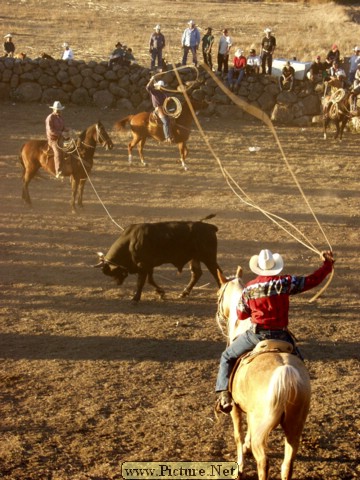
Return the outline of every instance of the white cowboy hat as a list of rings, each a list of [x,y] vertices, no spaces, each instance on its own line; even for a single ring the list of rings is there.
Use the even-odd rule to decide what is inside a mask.
[[[161,89],[160,88],[165,86],[165,84],[163,80],[160,80],[154,83],[154,87],[157,89]]]
[[[265,27],[264,33],[271,33],[272,31],[273,30],[269,27],[267,27],[266,29]]]
[[[60,101],[54,101],[54,104],[51,106],[48,107],[51,108],[55,110],[62,110],[66,107],[62,106],[62,105]]]
[[[189,20],[188,24],[191,25],[195,25],[195,22],[193,20]]]
[[[356,52],[356,51],[360,51],[360,47],[359,46],[355,46],[353,50]]]
[[[69,47],[69,44],[66,42],[64,42],[63,45],[64,48]]]
[[[159,24],[155,26],[154,29],[155,30],[161,30],[161,26]]]
[[[235,53],[235,56],[239,58],[243,53],[243,50],[239,49],[237,49]]]
[[[10,34],[5,35],[4,38],[12,38],[12,34],[8,33]]]
[[[276,253],[274,254],[268,249],[260,250],[260,254],[252,256],[249,262],[249,266],[252,271],[253,272],[259,275],[268,276],[273,276],[278,274],[282,271],[284,264],[283,260],[280,254]]]

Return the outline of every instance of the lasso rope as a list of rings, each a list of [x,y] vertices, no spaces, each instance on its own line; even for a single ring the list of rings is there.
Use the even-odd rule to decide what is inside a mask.
[[[113,218],[105,205],[98,194],[96,189],[89,175],[83,160],[81,156],[77,145],[75,141],[72,138],[72,142],[74,143],[74,148],[73,152],[76,151],[76,155],[80,162],[86,174],[88,180],[94,192],[100,203],[106,212],[111,221],[121,230],[123,231],[125,229],[117,223]]]
[[[208,148],[217,162],[224,177],[227,183],[230,188],[240,200],[250,206],[259,210],[268,218],[279,226],[296,240],[301,243],[307,248],[321,256],[321,252],[311,243],[311,241],[292,224],[286,220],[263,209],[255,204],[245,192],[240,187],[223,166],[221,161],[214,151],[199,122],[193,108],[186,90],[184,89],[183,94],[191,112],[194,120],[201,135]],[[294,181],[297,186],[325,239],[329,246],[330,250],[332,250],[330,243],[311,206],[303,191],[303,190],[291,168],[283,149],[274,127],[268,115],[257,107],[250,105],[236,96],[223,85],[206,64],[201,64],[204,69],[231,100],[237,105],[248,113],[263,121],[270,129],[276,141],[286,165],[289,170]],[[306,241],[305,243],[295,236],[278,222],[276,219],[281,220],[296,230]],[[333,278],[334,268],[327,283],[310,301],[311,302],[318,298],[326,289]],[[248,202],[236,192],[231,182],[250,200]],[[182,85],[182,81],[176,68],[174,68],[175,74],[180,85]]]

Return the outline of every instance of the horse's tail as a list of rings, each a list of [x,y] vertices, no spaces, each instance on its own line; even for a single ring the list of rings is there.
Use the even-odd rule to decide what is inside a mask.
[[[25,144],[23,144],[20,150],[19,154],[18,159],[22,167],[23,171],[25,171],[25,165],[23,157],[23,151]]]
[[[266,398],[264,401],[265,406],[264,421],[259,424],[256,430],[252,435],[253,440],[256,438],[256,442],[260,444],[267,444],[269,434],[279,423],[283,415],[286,415],[286,411],[289,404],[294,404],[299,394],[299,388],[306,385],[300,375],[299,371],[293,365],[284,365],[276,368],[270,380]]]
[[[118,121],[114,124],[114,130],[117,131],[122,131],[126,130],[126,125],[130,123],[134,115],[130,115]]]

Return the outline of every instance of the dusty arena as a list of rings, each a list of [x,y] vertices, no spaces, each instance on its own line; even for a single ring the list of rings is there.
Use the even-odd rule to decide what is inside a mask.
[[[283,254],[286,273],[308,274],[320,266],[320,257],[262,214],[261,209],[280,216],[299,229],[318,250],[332,249],[336,258],[334,279],[317,301],[309,302],[316,290],[292,297],[290,323],[310,372],[312,391],[311,406],[295,465],[293,480],[354,480],[359,478],[359,284],[359,136],[346,130],[343,141],[324,140],[319,124],[308,128],[275,126],[288,166],[269,127],[257,119],[238,120],[198,115],[205,139],[194,125],[189,142],[188,171],[182,169],[176,146],[148,141],[144,149],[148,166],[142,167],[135,151],[133,165],[127,165],[129,134],[114,133],[112,125],[124,115],[120,110],[67,105],[63,113],[66,124],[78,133],[100,119],[115,144],[111,152],[97,146],[91,178],[85,185],[84,208],[76,214],[71,213],[69,180],[58,180],[43,171],[29,186],[33,209],[22,202],[22,170],[19,160],[20,147],[31,138],[44,138],[44,121],[50,106],[6,101],[0,104],[1,139],[0,152],[1,203],[0,230],[1,240],[0,373],[1,389],[0,478],[6,480],[121,480],[121,462],[170,461],[198,462],[237,461],[231,419],[223,414],[218,420],[214,413],[214,387],[219,359],[227,342],[216,324],[217,285],[204,265],[202,277],[189,298],[178,298],[190,278],[187,266],[180,275],[171,264],[156,268],[154,277],[167,293],[163,300],[146,284],[140,303],[130,302],[136,286],[136,276],[130,276],[121,287],[92,266],[97,263],[97,252],[106,252],[125,227],[133,223],[178,220],[198,220],[215,213],[210,222],[218,227],[218,261],[226,276],[234,275],[238,265],[243,266],[245,282],[253,278],[247,261],[264,247]],[[279,479],[284,443],[280,428],[270,436],[269,451],[272,479]],[[248,456],[243,480],[257,480],[256,465],[252,455]],[[237,183],[231,191],[222,173],[221,165]]]

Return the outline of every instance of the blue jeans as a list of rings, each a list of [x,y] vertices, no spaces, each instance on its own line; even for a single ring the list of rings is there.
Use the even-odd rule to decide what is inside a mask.
[[[216,384],[216,393],[228,389],[230,375],[238,357],[244,353],[253,349],[260,341],[273,338],[274,339],[282,340],[290,342],[295,347],[294,342],[290,334],[284,330],[267,330],[269,331],[262,330],[258,333],[255,333],[250,329],[237,337],[232,343],[221,355],[220,364]]]
[[[189,51],[191,51],[194,65],[197,66],[197,47],[184,46],[183,48],[184,50],[182,61],[182,65],[185,66],[187,62],[187,59]]]
[[[237,88],[240,84],[245,74],[245,69],[236,70],[233,68],[232,67],[229,71],[228,76],[228,82],[230,86],[231,86],[234,80],[236,78],[235,85]]]
[[[163,128],[165,140],[166,139],[170,137],[170,122],[169,118],[165,115],[163,116],[160,117],[160,118],[163,124]]]

